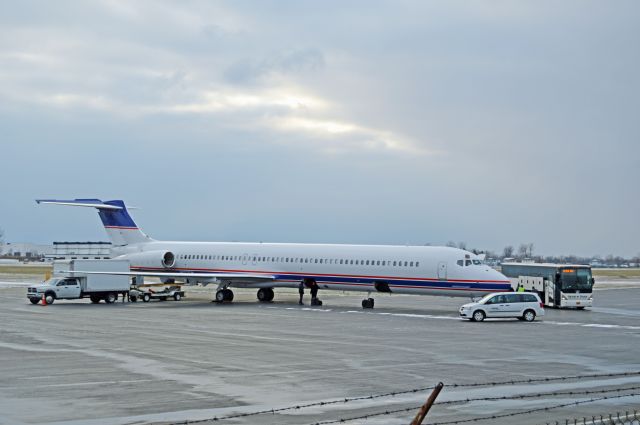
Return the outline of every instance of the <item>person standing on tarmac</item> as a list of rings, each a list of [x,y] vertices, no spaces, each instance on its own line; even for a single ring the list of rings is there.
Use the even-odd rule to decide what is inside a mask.
[[[314,303],[317,298],[318,288],[319,290],[317,283],[314,281],[312,284],[310,291],[311,295],[312,303]]]
[[[304,281],[301,281],[298,287],[299,293],[299,305],[304,305],[303,301],[304,291]]]

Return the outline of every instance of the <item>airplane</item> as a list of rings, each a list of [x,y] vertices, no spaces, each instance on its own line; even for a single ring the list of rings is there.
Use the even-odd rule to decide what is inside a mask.
[[[160,241],[150,238],[134,222],[122,200],[76,199],[71,200],[37,199],[37,204],[51,204],[96,208],[112,245],[112,257],[130,261],[130,273],[94,272],[100,274],[125,274],[136,277],[137,283],[143,282],[145,277],[155,277],[164,282],[180,281],[186,284],[217,284],[215,302],[232,302],[234,295],[230,288],[256,288],[258,301],[268,302],[274,299],[274,288],[296,288],[301,284],[310,288],[314,283],[322,290],[357,291],[369,293],[362,303],[364,309],[375,307],[371,293],[433,295],[475,297],[488,293],[512,290],[510,279],[486,265],[474,253],[451,247],[327,244],[211,242]]]

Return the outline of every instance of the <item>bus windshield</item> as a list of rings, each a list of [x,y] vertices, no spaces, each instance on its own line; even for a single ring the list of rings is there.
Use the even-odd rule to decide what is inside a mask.
[[[562,270],[562,291],[578,291],[591,292],[592,288],[592,277],[591,270],[586,268],[567,268]]]

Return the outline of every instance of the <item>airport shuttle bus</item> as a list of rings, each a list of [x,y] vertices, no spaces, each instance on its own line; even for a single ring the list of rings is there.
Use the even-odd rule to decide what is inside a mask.
[[[594,280],[590,266],[542,263],[503,263],[501,272],[511,279],[512,285],[515,290],[522,286],[525,291],[537,292],[546,306],[563,308],[568,307],[580,309],[592,306],[593,299],[592,292]]]

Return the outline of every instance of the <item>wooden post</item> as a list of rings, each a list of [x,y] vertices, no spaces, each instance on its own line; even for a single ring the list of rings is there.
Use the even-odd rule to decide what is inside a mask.
[[[425,403],[420,409],[413,420],[410,425],[421,425],[432,405],[442,389],[444,385],[442,382],[439,382],[434,389],[428,398]]]

